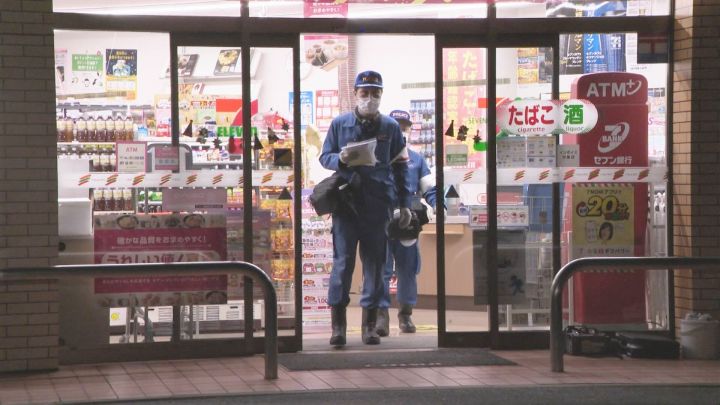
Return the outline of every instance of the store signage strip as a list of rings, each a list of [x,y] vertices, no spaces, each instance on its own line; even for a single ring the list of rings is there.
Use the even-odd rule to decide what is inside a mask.
[[[210,171],[190,171],[179,173],[169,173],[165,172],[149,173],[89,173],[73,176],[63,176],[64,182],[63,186],[73,188],[134,188],[157,187],[236,187],[242,185],[242,172],[237,170],[214,170]],[[285,187],[292,184],[292,171],[255,170],[252,174],[252,184],[256,186]]]
[[[571,183],[585,183],[589,182],[602,183],[619,183],[626,182],[649,183],[663,183],[667,181],[667,168],[663,167],[605,168],[579,167],[563,167],[559,168],[497,168],[497,185],[504,185]],[[465,170],[454,168],[446,168],[444,184],[487,184],[487,177],[484,169],[476,170],[471,169]]]
[[[667,167],[596,168],[588,167],[563,167],[559,168],[497,168],[498,185],[545,184],[560,183],[613,182],[662,183],[667,181]],[[240,171],[234,170],[214,170],[212,171],[194,171],[179,173],[86,173],[82,175],[63,177],[66,182],[63,186],[74,188],[133,188],[156,187],[236,187],[242,184]],[[488,184],[485,169],[469,169],[445,168],[445,184]],[[292,184],[292,171],[257,170],[252,172],[252,184],[256,186],[285,187]]]

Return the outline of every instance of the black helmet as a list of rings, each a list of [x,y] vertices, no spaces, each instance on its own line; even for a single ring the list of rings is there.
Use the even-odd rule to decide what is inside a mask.
[[[411,211],[411,220],[409,226],[404,229],[400,229],[399,222],[400,218],[399,213],[396,213],[387,225],[387,234],[389,239],[394,240],[406,241],[414,243],[422,229],[422,225],[421,225],[417,215],[414,211]]]

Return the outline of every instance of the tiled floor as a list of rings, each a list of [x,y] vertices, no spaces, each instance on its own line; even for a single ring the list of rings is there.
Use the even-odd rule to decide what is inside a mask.
[[[264,357],[161,361],[64,366],[58,371],[44,373],[0,376],[0,404],[46,403],[170,397],[267,392],[393,387],[430,387],[583,384],[683,384],[720,384],[720,361],[682,361],[565,357],[566,372],[561,374],[550,372],[549,351],[499,351],[495,354],[515,362],[515,366],[444,367],[313,371],[288,371],[280,367],[278,380],[270,381],[263,378]]]

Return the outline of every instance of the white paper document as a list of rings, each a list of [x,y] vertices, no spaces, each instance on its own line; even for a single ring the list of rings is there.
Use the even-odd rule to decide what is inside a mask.
[[[374,166],[377,162],[375,155],[375,149],[377,145],[376,137],[371,139],[359,142],[351,142],[341,149],[347,152],[348,156],[347,165],[351,167],[354,166]]]

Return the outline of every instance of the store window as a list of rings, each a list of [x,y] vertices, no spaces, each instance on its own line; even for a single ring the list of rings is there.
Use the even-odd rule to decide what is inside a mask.
[[[145,15],[168,16],[203,16],[240,17],[240,0],[118,0],[110,2],[97,0],[53,0],[53,10],[57,13],[73,13],[107,15]]]
[[[384,18],[436,18],[440,19],[461,18],[485,18],[487,14],[487,2],[483,0],[453,0],[449,1],[431,0],[416,2],[401,0],[384,1],[376,0],[367,1],[351,0],[339,2],[332,0],[250,0],[250,17],[315,18],[354,18],[361,19]]]
[[[612,17],[635,16],[649,16],[670,15],[670,0],[664,0],[547,0],[496,0],[497,18],[540,18],[579,17]]]
[[[598,121],[593,130],[583,134],[563,134],[558,149],[558,169],[562,170],[564,183],[562,245],[563,263],[576,258],[591,256],[667,256],[667,202],[670,198],[667,187],[666,136],[668,63],[645,63],[636,33],[573,33],[561,36],[560,75],[560,98],[580,98],[592,103],[598,111]],[[599,325],[616,325],[620,328],[663,329],[668,328],[667,275],[662,272],[633,271],[621,273],[610,270],[602,274],[585,273],[575,276],[571,282],[570,322]]]

